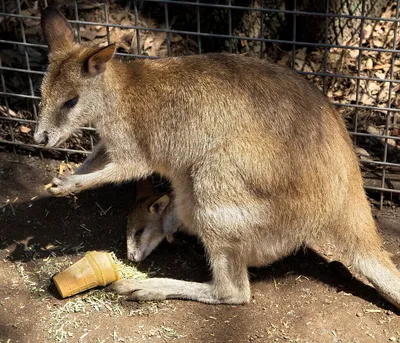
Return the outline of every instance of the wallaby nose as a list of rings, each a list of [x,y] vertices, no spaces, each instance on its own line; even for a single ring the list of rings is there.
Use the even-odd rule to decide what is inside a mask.
[[[138,254],[137,252],[128,252],[127,257],[129,258],[127,259],[133,262],[140,262],[137,260]]]
[[[47,144],[48,142],[48,132],[46,131],[42,131],[44,132],[36,132],[34,135],[34,139],[37,144]]]
[[[132,259],[131,260],[135,262],[139,262],[142,261],[142,253],[140,251],[136,251],[132,254],[131,255]]]

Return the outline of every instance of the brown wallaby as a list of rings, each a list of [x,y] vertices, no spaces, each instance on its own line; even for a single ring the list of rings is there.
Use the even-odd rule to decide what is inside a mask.
[[[61,144],[79,127],[90,121],[95,125],[105,147],[109,163],[102,169],[86,174],[55,178],[50,193],[59,196],[108,183],[144,178],[155,172],[168,177],[174,189],[176,214],[188,230],[202,239],[214,277],[208,284],[162,278],[119,281],[111,285],[111,289],[134,300],[160,300],[170,298],[190,299],[208,303],[242,304],[250,300],[250,288],[247,267],[268,265],[301,247],[331,236],[346,252],[347,260],[372,283],[387,300],[400,308],[400,273],[382,247],[365,193],[357,159],[344,124],[338,113],[318,89],[289,69],[262,60],[227,54],[211,54],[153,60],[137,60],[125,62],[114,59],[115,45],[87,48],[74,43],[73,29],[59,11],[48,7],[42,15],[42,28],[49,47],[49,67],[43,82],[39,124],[35,136],[36,142],[54,146]]]

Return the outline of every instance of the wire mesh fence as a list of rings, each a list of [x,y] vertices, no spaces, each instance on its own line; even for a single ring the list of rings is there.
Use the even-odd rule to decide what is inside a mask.
[[[398,30],[400,3],[383,0],[260,0],[176,1],[172,0],[110,1],[7,1],[1,0],[0,19],[0,79],[0,148],[17,152],[30,151],[68,159],[86,155],[92,150],[97,139],[94,127],[84,127],[61,147],[49,149],[33,144],[33,134],[37,121],[41,80],[47,67],[47,47],[41,34],[40,23],[40,11],[48,5],[56,6],[64,13],[76,31],[76,39],[83,44],[102,44],[117,43],[119,58],[154,58],[214,52],[240,53],[274,61],[292,68],[318,86],[332,101],[345,119],[362,166],[367,189],[380,193],[380,203],[399,199],[400,189],[400,108],[399,86],[400,62],[397,57],[400,38]]]

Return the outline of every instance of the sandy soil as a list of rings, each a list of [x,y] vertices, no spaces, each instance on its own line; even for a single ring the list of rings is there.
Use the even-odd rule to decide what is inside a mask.
[[[168,301],[160,303],[131,303],[96,290],[61,301],[51,281],[51,276],[78,259],[85,251],[105,249],[115,251],[120,260],[125,257],[125,225],[127,210],[134,199],[132,183],[117,187],[112,186],[80,194],[75,198],[50,198],[44,188],[56,173],[60,162],[4,153],[0,154],[0,342],[164,342],[169,341],[194,342],[400,342],[400,315],[370,287],[353,277],[342,264],[332,260],[335,253],[335,247],[330,245],[316,247],[320,254],[310,250],[300,252],[269,267],[250,270],[252,281],[252,302],[244,306],[213,306],[184,301]],[[165,276],[197,281],[207,281],[210,277],[202,248],[194,238],[181,236],[174,245],[162,244],[138,269],[153,276]],[[386,209],[381,212],[375,212],[387,249],[392,252],[394,261],[400,264],[400,210]]]

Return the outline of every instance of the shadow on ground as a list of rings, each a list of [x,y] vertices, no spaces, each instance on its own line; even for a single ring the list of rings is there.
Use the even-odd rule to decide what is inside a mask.
[[[125,237],[126,216],[129,208],[134,200],[134,183],[117,186],[109,186],[96,190],[80,193],[77,197],[59,198],[49,197],[43,187],[55,174],[56,166],[48,165],[37,159],[20,161],[20,157],[0,153],[0,227],[0,249],[8,249],[8,260],[26,262],[39,258],[45,258],[49,256],[72,255],[91,250],[108,250],[115,251],[118,257],[122,259],[126,256]],[[305,249],[269,267],[250,270],[253,288],[257,288],[260,283],[272,283],[274,279],[282,280],[299,275],[328,285],[338,292],[343,291],[372,303],[383,309],[395,310],[392,306],[383,301],[374,289],[352,277],[349,271],[339,262],[329,262],[310,249]],[[210,276],[203,250],[195,238],[181,235],[175,244],[162,243],[145,261],[138,265],[138,269],[146,272],[151,269],[153,276],[169,277],[200,282],[208,281]],[[223,326],[219,326],[215,328],[215,338],[224,341],[227,329]],[[242,330],[246,331],[246,316],[242,313],[236,322],[243,326]],[[226,306],[221,309],[228,317],[230,313],[237,313],[236,309]],[[209,312],[209,307],[196,307],[205,317]],[[136,305],[123,302],[126,307],[135,307]],[[50,294],[55,296],[54,289],[49,288]],[[0,318],[1,323],[6,319]]]

